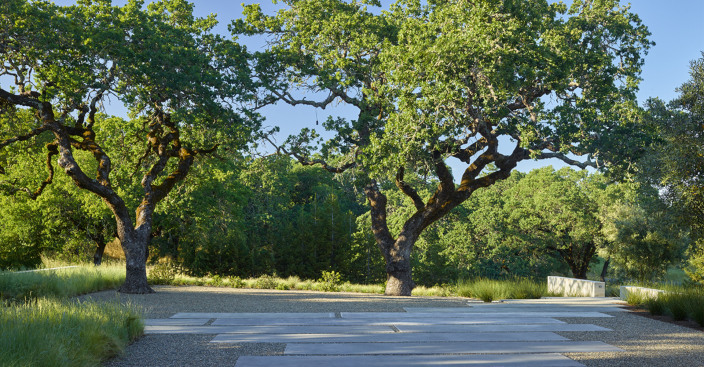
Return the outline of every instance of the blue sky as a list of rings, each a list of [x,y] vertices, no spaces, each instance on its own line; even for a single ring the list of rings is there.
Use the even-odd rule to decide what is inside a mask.
[[[677,96],[676,88],[689,78],[689,65],[690,61],[700,58],[704,49],[704,0],[633,0],[631,4],[631,11],[639,15],[652,34],[651,38],[656,44],[645,57],[645,61],[638,99],[641,104],[649,97],[657,97],[669,101]],[[280,126],[281,132],[278,138],[280,142],[289,134],[294,134],[304,127],[315,127],[316,109],[305,107],[274,106],[261,111],[266,116],[266,126]],[[241,17],[242,7],[240,1],[204,0],[195,0],[195,13],[199,16],[215,13],[220,23],[216,29],[218,32],[227,33],[227,25],[231,20]],[[322,121],[329,115],[351,117],[356,115],[355,110],[349,107],[340,106],[317,111],[317,119]],[[542,161],[532,162],[520,164],[519,170],[527,171],[533,168],[550,164],[558,165],[559,162]],[[269,11],[275,8],[270,1],[253,1],[249,0],[244,3],[261,3],[264,10]],[[72,0],[54,0],[57,5],[70,5],[76,2]],[[116,4],[124,4],[126,0],[112,0]],[[382,4],[389,4],[389,0],[382,0]],[[623,0],[621,4],[629,4]]]

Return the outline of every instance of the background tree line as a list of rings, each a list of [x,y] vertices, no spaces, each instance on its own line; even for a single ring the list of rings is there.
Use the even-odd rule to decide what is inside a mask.
[[[414,276],[419,285],[454,283],[459,279],[525,277],[542,278],[553,273],[583,278],[601,255],[602,262],[608,258],[608,277],[650,280],[662,275],[670,265],[678,265],[686,253],[696,253],[688,227],[678,217],[677,208],[653,186],[634,183],[613,183],[601,174],[564,168],[545,167],[528,173],[514,172],[510,178],[483,190],[427,230],[417,242],[413,258]],[[370,230],[370,216],[353,184],[343,176],[336,176],[318,167],[302,166],[288,157],[273,156],[265,158],[225,157],[200,163],[190,178],[174,190],[155,214],[155,229],[149,250],[151,263],[166,258],[185,272],[195,275],[213,275],[251,277],[267,274],[317,279],[323,271],[336,270],[347,280],[363,283],[384,282],[384,266]],[[0,244],[3,268],[30,267],[39,263],[41,254],[76,261],[92,259],[100,247],[114,239],[114,224],[104,207],[85,205],[91,198],[64,179],[54,184],[36,202],[18,194],[1,196],[4,223],[0,231]],[[397,231],[409,211],[414,210],[412,202],[390,183],[388,190],[391,231]],[[414,184],[432,189],[436,184],[432,179],[416,177]],[[31,170],[12,171],[20,177],[32,177]],[[697,257],[689,257],[695,266]]]

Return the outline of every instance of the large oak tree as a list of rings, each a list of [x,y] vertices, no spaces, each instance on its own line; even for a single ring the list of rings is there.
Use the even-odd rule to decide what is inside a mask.
[[[213,34],[215,17],[197,18],[192,15],[193,5],[181,0],[164,0],[151,3],[145,8],[142,0],[131,0],[123,7],[113,6],[109,0],[81,0],[76,6],[62,7],[41,0],[5,0],[0,3],[0,118],[0,166],[12,166],[13,146],[18,143],[39,142],[49,136],[45,163],[47,178],[36,188],[16,188],[37,197],[54,178],[56,162],[80,189],[88,190],[101,198],[114,214],[118,235],[126,256],[126,280],[119,291],[130,293],[151,293],[146,276],[146,258],[155,207],[188,173],[196,158],[214,151],[219,143],[233,149],[244,145],[258,120],[240,108],[248,100],[249,76],[244,50],[236,43]],[[125,105],[138,128],[143,146],[132,172],[141,176],[142,194],[135,211],[130,210],[121,192],[111,179],[112,168],[125,162],[112,162],[96,131],[105,120],[98,117],[101,107],[116,100]],[[85,151],[92,159],[92,163],[82,163],[76,157]],[[33,112],[33,119],[22,118],[27,110]],[[95,171],[95,177],[88,177],[88,171]]]
[[[335,173],[353,169],[358,177],[366,177],[365,194],[371,207],[372,227],[377,244],[386,262],[387,282],[386,295],[410,295],[413,288],[410,254],[421,232],[477,191],[507,177],[520,161],[532,158],[556,158],[581,167],[611,165],[614,169],[627,146],[616,148],[637,126],[635,94],[644,52],[649,48],[648,32],[637,17],[615,1],[574,1],[570,7],[541,0],[399,1],[383,12],[366,6],[380,6],[379,1],[284,0],[285,8],[274,15],[265,15],[257,5],[246,8],[246,19],[233,24],[235,33],[268,35],[269,48],[258,55],[257,77],[268,86],[266,100],[325,108],[336,103],[350,104],[359,110],[356,120],[328,119],[323,126],[338,133],[317,153],[312,147],[316,134],[310,129],[276,147],[280,152],[294,155],[302,164],[318,164]],[[413,202],[416,209],[398,233],[391,233],[387,221],[386,198],[381,190],[387,182],[394,182]],[[424,199],[404,179],[404,172],[411,170],[423,174],[431,171],[440,181],[434,193]],[[456,184],[447,162],[453,158],[465,165],[460,182]],[[485,170],[492,163],[497,169],[490,172]]]

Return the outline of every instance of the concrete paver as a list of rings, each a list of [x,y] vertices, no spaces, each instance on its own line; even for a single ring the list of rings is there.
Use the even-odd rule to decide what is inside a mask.
[[[210,321],[210,319],[145,319],[145,325],[150,326],[166,326],[170,325],[177,326],[200,326],[204,325]]]
[[[255,334],[259,333],[272,334],[322,334],[331,333],[335,334],[346,333],[394,333],[394,331],[390,326],[380,325],[293,325],[271,326],[170,326],[145,326],[145,334],[156,334],[160,333],[171,334],[211,334],[234,333]]]
[[[262,357],[252,356],[244,356],[239,358],[235,367],[269,367],[273,366],[282,367],[361,367],[433,366],[470,366],[474,367],[483,366],[510,366],[533,367],[576,367],[584,365],[559,354],[524,354],[520,355],[441,355],[385,356],[381,355],[377,356],[266,356]]]
[[[612,318],[606,312],[621,312],[612,300],[566,299],[492,303],[468,303],[466,307],[404,307],[405,312],[350,312],[208,313],[192,312],[176,313],[168,319],[148,319],[145,332],[149,334],[213,334],[212,344],[220,345],[253,343],[284,344],[283,355],[273,356],[241,356],[235,367],[257,367],[262,366],[299,367],[333,366],[337,367],[430,366],[437,365],[470,366],[583,366],[561,354],[570,353],[622,352],[618,348],[600,341],[573,341],[554,332],[612,332],[607,328],[591,324],[569,324],[559,318]]]
[[[359,355],[380,354],[387,355],[399,354],[403,355],[412,354],[511,354],[534,353],[580,353],[603,352],[618,352],[622,349],[597,341],[592,342],[586,341],[565,341],[507,342],[441,342],[419,343],[340,343],[318,344],[288,343],[283,354],[290,355]]]
[[[297,318],[295,319],[306,318],[314,319],[321,318],[335,318],[335,313],[331,312],[323,313],[251,313],[200,313],[188,312],[190,313],[180,312],[170,317],[175,319],[182,318],[190,319],[203,318],[211,319],[216,318],[272,318],[276,319]]]
[[[479,333],[486,332],[495,332],[512,331],[517,333],[543,331],[555,332],[568,331],[582,332],[589,331],[613,331],[610,329],[591,324],[577,324],[556,323],[552,324],[497,324],[475,325],[427,325],[423,324],[419,325],[411,324],[406,325],[400,324],[393,324],[399,332],[410,333],[420,332],[427,333],[444,333],[475,332]]]
[[[569,339],[551,332],[527,332],[523,333],[509,332],[497,332],[493,333],[416,333],[366,334],[240,334],[219,334],[211,342],[216,343],[343,343],[414,343],[437,342],[480,342],[492,341],[496,342],[517,341],[565,341]]]
[[[542,311],[528,312],[519,311],[511,312],[502,312],[498,315],[490,310],[475,310],[472,312],[375,312],[342,312],[340,316],[344,319],[354,319],[358,318],[367,319],[382,319],[387,320],[400,319],[407,320],[419,318],[446,319],[463,319],[474,320],[504,318],[578,318],[607,317],[614,317],[612,316],[598,312],[581,312],[561,311],[546,312]]]

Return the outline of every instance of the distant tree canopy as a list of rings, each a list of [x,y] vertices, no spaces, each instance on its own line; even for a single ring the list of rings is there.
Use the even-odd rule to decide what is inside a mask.
[[[45,159],[40,166],[35,160],[34,170],[46,169],[47,178],[36,187],[18,187],[16,182],[6,180],[1,184],[6,190],[25,191],[33,198],[37,198],[54,179],[54,161],[79,188],[99,196],[113,214],[116,222],[116,231],[126,256],[127,278],[120,290],[129,293],[152,292],[147,283],[145,264],[155,208],[188,173],[196,158],[214,152],[219,145],[231,149],[243,148],[258,123],[256,116],[241,108],[252,96],[246,53],[238,44],[210,32],[216,23],[214,16],[199,18],[193,17],[193,5],[183,0],[167,0],[152,2],[145,9],[142,1],[130,1],[123,7],[112,6],[109,0],[80,1],[76,6],[61,7],[46,1],[8,0],[0,4],[0,173],[12,170],[18,163],[15,147],[24,144],[46,144]],[[141,194],[136,197],[134,214],[128,208],[130,194],[124,193],[110,175],[123,163],[132,165],[121,169],[141,176]],[[138,148],[130,147],[126,161],[111,160],[105,140],[126,133],[139,135]],[[98,114],[111,98],[117,99],[129,109],[132,121],[117,120],[111,131],[99,129],[110,119],[101,119]],[[84,152],[91,160],[78,159]],[[95,171],[95,179],[88,176],[88,171]]]
[[[317,137],[313,130],[305,130],[276,149],[297,158],[302,164],[318,164],[335,173],[353,169],[366,178],[365,191],[371,210],[371,227],[386,264],[387,282],[386,295],[410,295],[413,288],[411,252],[423,230],[483,188],[507,178],[518,162],[531,158],[556,158],[578,166],[609,167],[614,173],[629,167],[627,158],[640,149],[638,144],[623,144],[636,139],[640,121],[635,98],[643,54],[649,48],[648,31],[636,16],[614,1],[574,1],[570,7],[545,1],[434,1],[426,4],[401,0],[382,13],[368,11],[366,4],[379,7],[380,3],[336,0],[290,1],[275,16],[264,15],[257,4],[246,7],[246,19],[232,23],[234,33],[269,36],[269,49],[257,55],[255,69],[268,94],[259,97],[265,103],[277,101],[324,108],[338,100],[358,108],[356,120],[330,119],[323,125],[338,135],[323,145],[319,156],[311,146]],[[416,209],[407,216],[402,227],[392,232],[387,221],[387,198],[381,190],[389,180],[411,199]],[[440,180],[437,188],[423,196],[405,180],[405,172],[431,173]],[[445,160],[455,158],[467,165],[457,186]],[[495,171],[484,170],[492,163]]]

